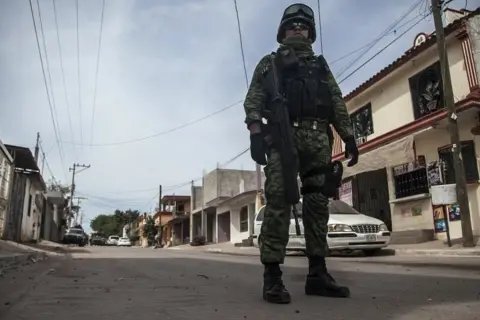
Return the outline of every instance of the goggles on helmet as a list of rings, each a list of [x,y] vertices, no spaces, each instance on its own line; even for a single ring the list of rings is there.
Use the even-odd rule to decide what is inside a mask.
[[[302,22],[293,21],[286,24],[285,24],[284,28],[287,30],[293,30],[299,28],[297,29],[305,30],[309,30],[310,28],[311,27],[307,24],[303,22]]]
[[[301,13],[305,16],[311,19],[314,19],[314,13],[312,9],[306,5],[302,4],[293,4],[286,8],[284,12],[284,16],[288,16],[295,15]]]

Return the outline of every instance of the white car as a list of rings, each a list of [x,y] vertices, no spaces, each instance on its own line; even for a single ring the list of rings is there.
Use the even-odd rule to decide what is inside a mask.
[[[329,207],[330,217],[329,215],[327,242],[330,251],[344,251],[361,250],[367,255],[372,255],[389,245],[391,237],[390,232],[385,224],[380,220],[360,213],[344,202],[339,200],[330,200]],[[292,212],[291,216],[289,233],[290,235],[287,250],[298,251],[305,251],[305,247],[304,229],[302,221],[302,205],[301,202],[297,205],[301,235],[297,237],[295,227],[295,221]],[[255,216],[253,241],[255,247],[259,246],[258,240],[264,215],[265,206],[263,206]]]
[[[126,246],[130,247],[132,245],[130,239],[127,237],[123,237],[119,238],[119,239],[117,243],[117,246]]]
[[[120,237],[119,236],[111,235],[107,240],[107,245],[117,245],[118,241]]]

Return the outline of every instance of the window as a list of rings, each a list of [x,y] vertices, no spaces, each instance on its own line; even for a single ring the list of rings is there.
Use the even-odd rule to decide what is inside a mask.
[[[465,172],[466,182],[469,183],[477,182],[479,179],[479,175],[476,157],[474,142],[471,140],[467,141],[461,141],[461,153]],[[447,145],[438,149],[439,158],[443,165],[444,173],[444,180],[446,184],[454,184],[456,180],[455,179],[455,174],[453,162],[453,154],[451,149],[451,145]]]
[[[177,213],[184,213],[185,209],[185,205],[183,204],[179,204],[177,207]]]
[[[373,122],[371,102],[367,104],[367,105],[359,109],[351,114],[350,117],[353,125],[354,133],[358,145],[366,142],[368,136],[374,133]]]
[[[442,81],[440,63],[438,61],[409,78],[409,83],[415,120],[419,119],[443,108],[443,85]]]
[[[245,206],[241,208],[239,217],[240,221],[240,232],[247,232],[248,230],[248,208],[249,207]]]
[[[393,170],[395,189],[395,195],[397,199],[403,198],[411,196],[420,194],[429,193],[429,189],[427,175],[427,171],[423,161],[416,161],[407,163],[397,166],[392,169]]]

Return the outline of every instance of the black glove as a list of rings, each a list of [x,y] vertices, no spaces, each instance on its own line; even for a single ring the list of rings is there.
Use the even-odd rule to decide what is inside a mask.
[[[354,136],[350,136],[345,139],[345,157],[346,159],[350,157],[351,157],[351,159],[346,166],[351,167],[358,163],[359,153]]]
[[[251,158],[257,163],[261,165],[265,165],[267,164],[266,155],[266,144],[263,137],[262,133],[257,133],[250,135],[250,146]]]

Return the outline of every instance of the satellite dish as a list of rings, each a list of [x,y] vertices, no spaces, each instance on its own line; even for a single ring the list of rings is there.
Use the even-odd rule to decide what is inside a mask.
[[[416,47],[424,43],[427,39],[427,38],[426,34],[422,33],[418,34],[415,38],[414,43],[414,47]]]

